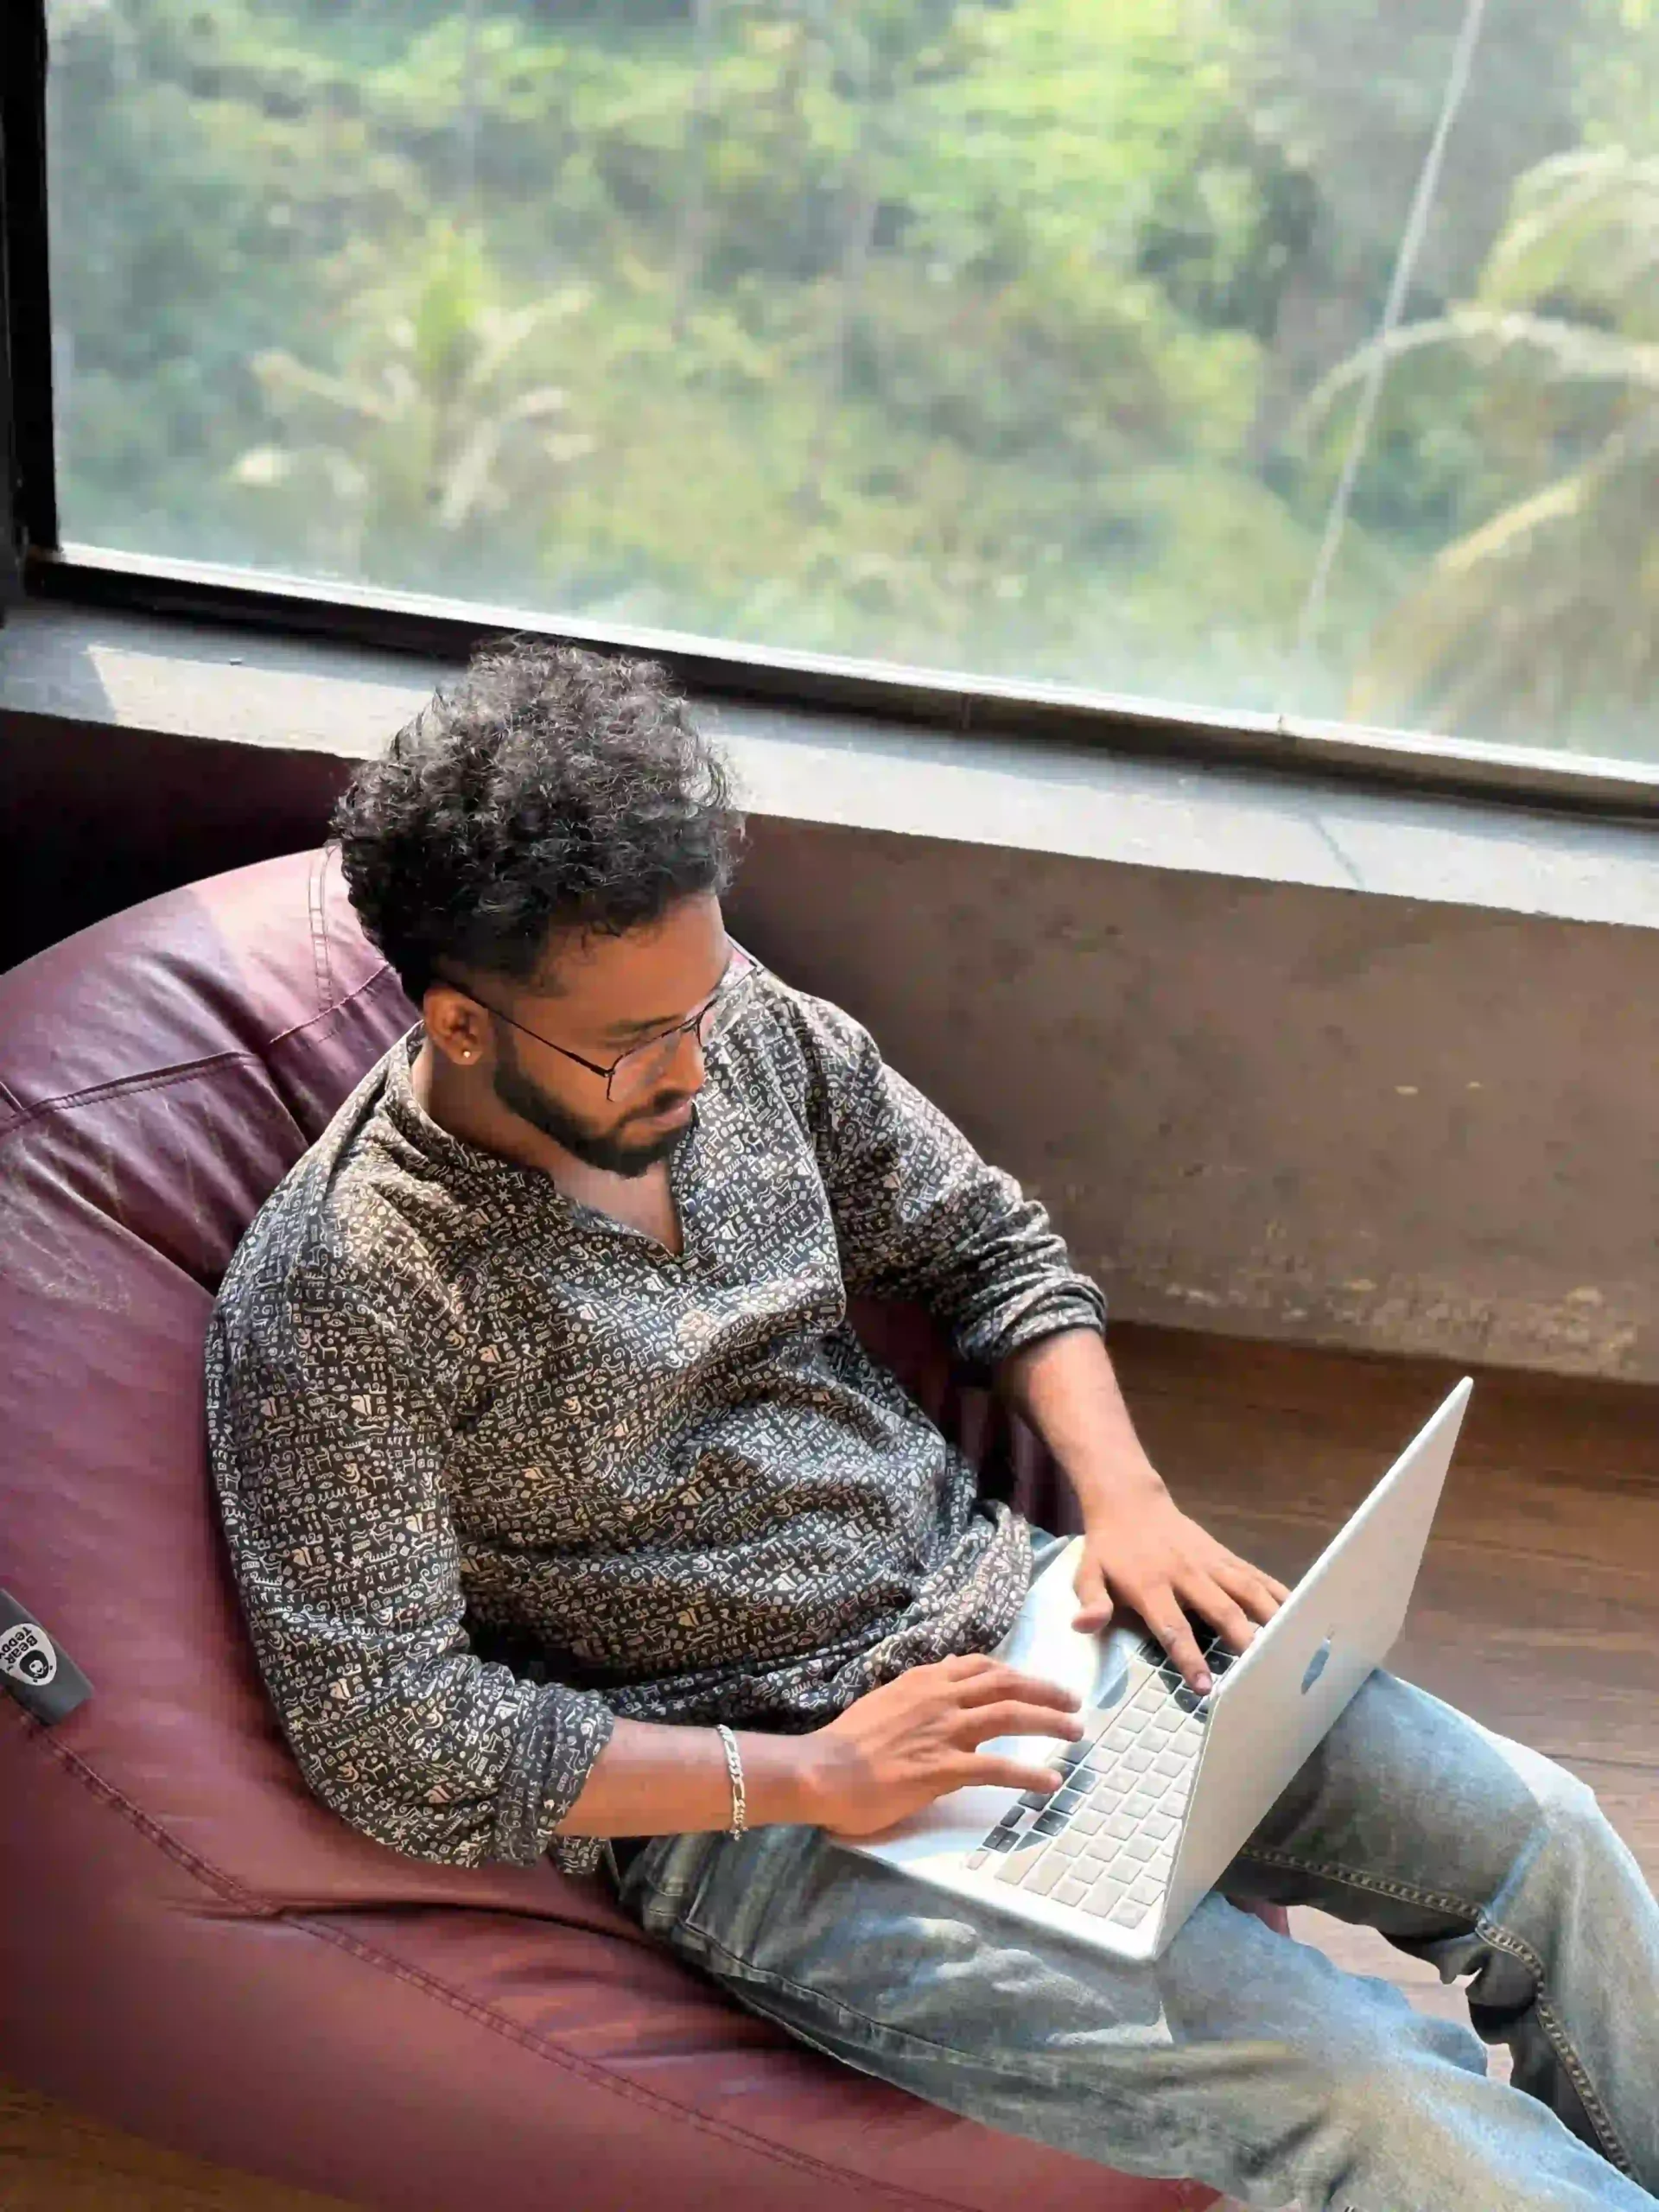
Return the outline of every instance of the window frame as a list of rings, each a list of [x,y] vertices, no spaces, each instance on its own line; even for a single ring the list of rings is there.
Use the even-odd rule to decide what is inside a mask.
[[[57,547],[46,175],[46,0],[16,0],[0,11],[0,607],[24,594],[32,551]]]
[[[480,641],[512,628],[605,650],[651,652],[692,693],[930,728],[944,733],[1078,745],[1179,762],[1274,769],[1286,773],[1641,820],[1659,819],[1659,765],[1282,715],[1235,714],[1065,687],[972,677],[661,631],[560,620],[543,612],[500,608],[67,544],[60,540],[56,493],[46,137],[47,0],[12,0],[0,10],[0,608],[38,600],[324,638],[459,662]]]

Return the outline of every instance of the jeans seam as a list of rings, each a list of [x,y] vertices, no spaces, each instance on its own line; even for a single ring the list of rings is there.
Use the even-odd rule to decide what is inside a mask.
[[[886,2037],[933,2059],[955,2064],[981,2063],[982,2055],[969,2053],[877,2019],[774,1970],[760,1968],[686,1915],[678,1923],[736,1969],[746,1981],[788,1991],[812,2005],[869,2031],[874,2041]],[[1063,2088],[1066,2076],[1063,2068],[1028,2054],[1024,2067],[1014,2069],[1042,2081],[1052,2089]]]
[[[1602,2140],[1604,2152],[1619,2169],[1634,2179],[1636,2169],[1565,2030],[1558,2012],[1546,1993],[1547,1979],[1541,1957],[1522,1938],[1494,1921],[1483,1908],[1465,1898],[1347,1868],[1333,1862],[1310,1860],[1265,1849],[1250,1848],[1239,1855],[1245,1860],[1294,1872],[1313,1874],[1360,1890],[1389,1896],[1401,1902],[1446,1910],[1467,1917],[1474,1932],[1492,1947],[1520,1960],[1532,1974],[1535,1989],[1535,2004],[1541,2026]]]

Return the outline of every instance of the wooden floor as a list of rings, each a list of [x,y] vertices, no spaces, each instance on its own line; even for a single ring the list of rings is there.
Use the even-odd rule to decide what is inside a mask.
[[[1652,1660],[1659,1643],[1659,1391],[1495,1373],[1480,1379],[1396,1668],[1494,1726],[1550,1752],[1592,1784],[1653,1883],[1659,1887],[1659,1711]],[[1373,1360],[1123,1326],[1112,1339],[1128,1394],[1148,1447],[1184,1503],[1233,1545],[1287,1579],[1294,1579],[1456,1378],[1430,1363]],[[10,2212],[326,2212],[325,2202],[154,2150],[25,2093],[0,2088],[0,2203]],[[1457,2012],[1459,1997],[1381,1942],[1310,1914],[1299,1914],[1297,1932],[1352,1967],[1388,1975],[1423,2007]]]

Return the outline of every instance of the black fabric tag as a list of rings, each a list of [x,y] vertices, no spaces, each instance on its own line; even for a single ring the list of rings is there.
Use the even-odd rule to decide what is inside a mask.
[[[0,1683],[34,1716],[49,1726],[61,1720],[90,1696],[92,1686],[81,1671],[35,1618],[5,1590],[0,1587]]]

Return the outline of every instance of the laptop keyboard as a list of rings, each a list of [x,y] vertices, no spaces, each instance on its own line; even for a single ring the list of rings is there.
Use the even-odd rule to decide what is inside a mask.
[[[1133,1930],[1159,1903],[1166,1887],[1204,1738],[1208,1707],[1190,1689],[1159,1646],[1146,1642],[1130,1663],[1129,1690],[1112,1708],[1085,1713],[1083,1737],[1065,1745],[1052,1763],[1065,1777],[1058,1791],[1027,1793],[1013,1804],[967,1860],[995,1878]],[[1204,1650],[1205,1666],[1217,1679],[1236,1656],[1216,1638]]]

